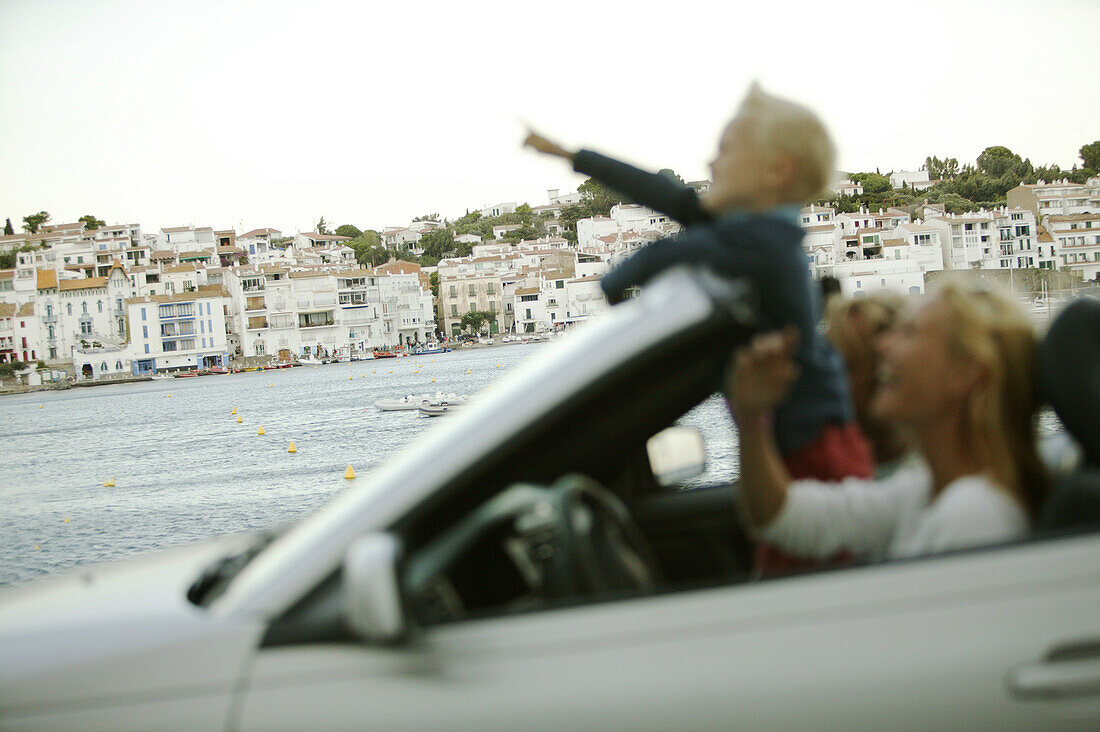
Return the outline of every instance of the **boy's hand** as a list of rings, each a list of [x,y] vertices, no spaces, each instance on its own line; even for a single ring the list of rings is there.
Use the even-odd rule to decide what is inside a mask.
[[[539,152],[550,155],[563,158],[573,161],[574,153],[566,150],[557,144],[529,129],[527,136],[524,141],[524,146],[530,147]]]
[[[770,411],[784,398],[800,370],[793,358],[800,338],[797,329],[789,327],[781,331],[756,336],[750,344],[737,351],[727,371],[725,389],[736,414],[749,418]]]

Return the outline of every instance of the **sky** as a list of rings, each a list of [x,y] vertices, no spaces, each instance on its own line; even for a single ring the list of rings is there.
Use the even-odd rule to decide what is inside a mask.
[[[1100,90],[1094,78],[1100,62],[1100,3],[1093,0],[926,0],[906,2],[680,2],[653,5],[571,0],[546,3],[471,1],[463,3],[417,2],[240,1],[0,0],[0,211],[19,231],[23,216],[45,209],[59,223],[90,213],[111,223],[140,223],[146,232],[181,225],[310,232],[318,218],[365,229],[407,224],[413,216],[436,212],[451,218],[497,202],[547,203],[547,189],[574,190],[583,179],[564,163],[520,149],[527,124],[570,147],[590,147],[651,169],[672,168],[687,180],[706,178],[718,135],[751,81],[817,109],[834,133],[843,171],[914,169],[930,154],[972,162],[987,145],[1004,145],[1037,164],[1074,165],[1081,145],[1100,139]]]

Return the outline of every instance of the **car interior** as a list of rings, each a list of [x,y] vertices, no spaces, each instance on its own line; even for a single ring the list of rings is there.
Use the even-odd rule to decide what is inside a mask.
[[[736,483],[678,489],[660,485],[652,471],[645,443],[716,391],[731,345],[749,337],[746,322],[719,315],[645,352],[536,421],[412,511],[390,530],[403,542],[403,557],[399,570],[408,618],[413,627],[670,591],[750,581],[752,548],[735,511]],[[1086,305],[1070,307],[1052,327],[1043,348],[1048,399],[1083,449],[1084,463],[1053,490],[1036,535],[1048,536],[1100,527],[1100,493],[1095,422],[1098,406],[1100,301],[1090,300]],[[271,626],[264,645],[355,640],[338,618],[338,572]]]

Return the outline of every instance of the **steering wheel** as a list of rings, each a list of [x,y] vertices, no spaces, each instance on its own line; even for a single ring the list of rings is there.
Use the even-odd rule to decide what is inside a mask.
[[[559,479],[549,490],[557,506],[563,547],[563,560],[555,568],[566,573],[559,582],[568,587],[570,596],[600,595],[625,592],[652,591],[656,583],[656,564],[647,541],[621,500],[613,493],[584,475],[572,474]]]
[[[455,620],[468,614],[461,590],[448,579],[449,572],[476,543],[505,530],[517,541],[506,543],[505,549],[531,584],[531,589],[544,603],[597,595],[652,591],[657,582],[656,563],[644,536],[619,498],[587,476],[573,474],[564,476],[549,487],[521,484],[513,485],[482,505],[445,533],[413,555],[405,568],[403,586],[414,607],[433,618]]]

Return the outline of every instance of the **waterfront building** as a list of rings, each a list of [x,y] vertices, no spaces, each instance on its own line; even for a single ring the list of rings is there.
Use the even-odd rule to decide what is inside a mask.
[[[1044,227],[1053,241],[1054,260],[1058,268],[1076,273],[1083,279],[1089,281],[1100,281],[1100,210],[1090,213],[1083,213],[1063,215],[1048,215],[1043,218]]]
[[[229,293],[220,287],[201,287],[194,291],[130,298],[124,302],[125,316],[130,337],[124,349],[120,349],[117,362],[123,365],[129,364],[128,371],[137,376],[156,372],[221,367],[228,366],[229,356],[225,315],[229,302]],[[100,369],[111,364],[106,350],[85,352],[73,362],[78,375],[83,378],[95,378],[102,375]]]

